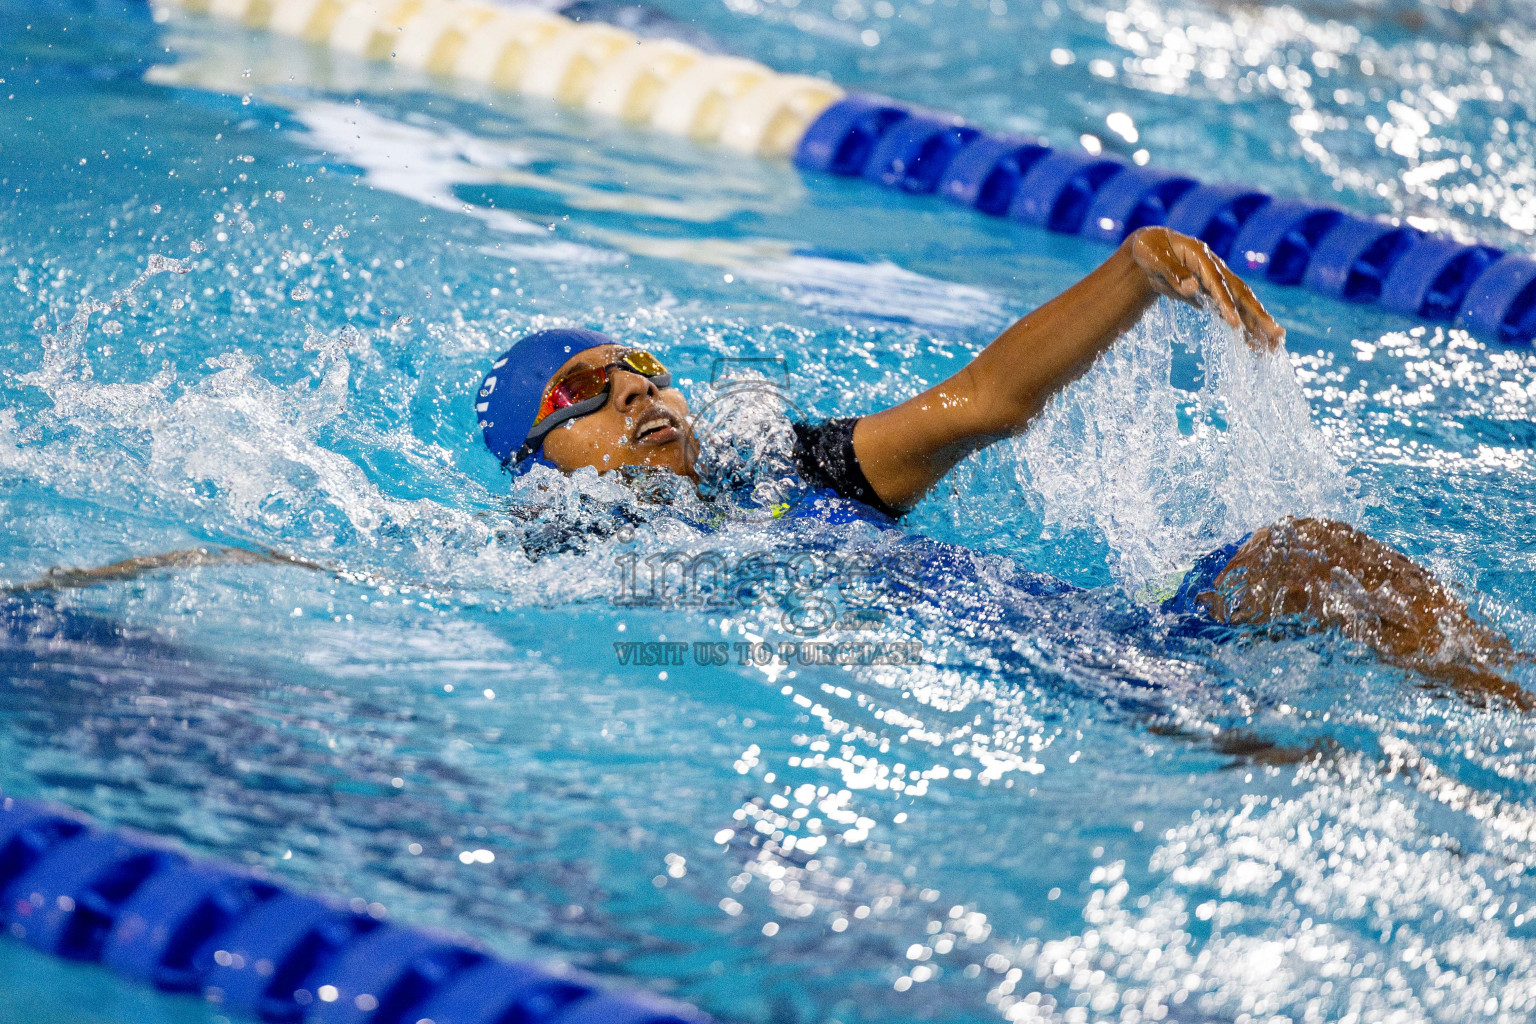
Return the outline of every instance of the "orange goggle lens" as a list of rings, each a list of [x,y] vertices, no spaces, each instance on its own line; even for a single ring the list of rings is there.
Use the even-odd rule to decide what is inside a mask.
[[[534,427],[550,415],[562,409],[595,399],[609,389],[612,370],[623,368],[650,378],[667,374],[665,368],[655,356],[645,350],[635,349],[626,352],[617,360],[604,366],[576,368],[554,381],[546,391],[534,423]]]

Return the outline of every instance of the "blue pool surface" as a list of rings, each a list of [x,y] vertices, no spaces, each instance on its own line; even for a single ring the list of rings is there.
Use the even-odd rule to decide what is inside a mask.
[[[718,436],[717,459],[772,500],[788,418],[859,414],[907,397],[957,368],[1010,321],[1091,270],[1106,250],[926,200],[658,138],[569,110],[418,78],[202,19],[70,34],[8,15],[0,40],[0,517],[0,578],[19,583],[49,570],[204,544],[273,548],[333,569],[223,565],[15,601],[0,639],[0,792],[56,800],[306,887],[378,902],[393,920],[470,935],[507,956],[555,957],[740,1022],[1203,1021],[1525,1021],[1535,1014],[1536,722],[1440,692],[1336,636],[1210,639],[1185,635],[1136,595],[1207,550],[1288,512],[1346,518],[1432,567],[1525,650],[1536,650],[1535,355],[1296,290],[1258,289],[1288,331],[1289,365],[1255,359],[1200,313],[1161,308],[1019,439],[968,462],[909,518],[909,534],[768,519],[754,503],[647,505],[608,480],[507,479],[478,442],[471,397],[489,361],[530,328],[579,323],[655,348]],[[1151,160],[1530,250],[1536,223],[1532,13],[1521,5],[1096,3],[675,2],[667,13],[765,63],[960,111],[980,123]],[[897,557],[906,545],[924,555],[920,586],[880,593],[871,640],[923,646],[916,665],[698,665],[692,644],[799,641],[774,600],[724,609],[624,602],[626,557]],[[154,993],[0,942],[0,1021],[219,1021],[218,1006]],[[688,643],[682,665],[623,664],[616,643]],[[630,526],[561,546],[571,524],[609,521],[617,505]],[[1043,595],[1031,573],[1054,574],[1087,593]],[[533,498],[555,507],[531,524],[508,510]],[[779,399],[735,384],[754,372],[778,382]]]

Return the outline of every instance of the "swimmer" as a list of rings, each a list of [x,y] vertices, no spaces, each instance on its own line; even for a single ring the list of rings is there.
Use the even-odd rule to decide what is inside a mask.
[[[1160,296],[1211,308],[1261,353],[1281,352],[1285,335],[1243,282],[1201,242],[1162,227],[1135,231],[1105,263],[1071,288],[1008,328],[959,373],[905,402],[863,417],[795,425],[795,463],[803,480],[886,523],[898,519],[967,455],[1026,430],[1051,398],[1088,369]],[[1527,660],[1503,635],[1476,620],[1447,586],[1403,555],[1343,522],[1287,517],[1200,559],[1163,610],[1243,629],[1335,630],[1373,650],[1382,660],[1478,699],[1495,697],[1525,710],[1536,701],[1499,671]],[[631,468],[697,483],[697,448],[687,403],[657,356],[593,331],[555,330],[528,335],[497,361],[483,382],[476,407],[485,442],[506,467],[519,474],[539,463],[568,474],[589,466],[601,472]],[[1,590],[12,593],[61,590],[138,577],[157,570],[226,564],[283,564],[350,578],[339,570],[263,549],[201,548],[133,558],[96,569],[55,570],[38,580]]]
[[[1146,227],[1133,232],[1105,262],[1082,280],[1005,330],[958,373],[907,401],[862,417],[795,425],[795,463],[804,481],[895,519],[912,509],[961,459],[1024,431],[1055,395],[1080,376],[1162,296],[1211,309],[1261,353],[1282,352],[1285,334],[1250,290],[1204,243],[1164,227]],[[1286,518],[1202,559],[1164,610],[1203,615],[1222,625],[1247,628],[1273,626],[1336,631],[1372,649],[1383,661],[1478,698],[1493,696],[1527,710],[1536,700],[1499,672],[1522,660],[1505,637],[1475,619],[1461,600],[1424,568],[1344,522]],[[687,403],[657,356],[593,331],[552,329],[525,337],[497,361],[483,382],[476,407],[486,446],[515,474],[538,463],[568,474],[587,467],[606,472],[634,466],[698,481],[698,453]]]

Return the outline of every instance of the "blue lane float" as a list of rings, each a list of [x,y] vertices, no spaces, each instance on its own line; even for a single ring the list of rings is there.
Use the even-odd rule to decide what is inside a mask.
[[[1435,320],[1452,320],[1461,307],[1472,285],[1484,271],[1503,255],[1501,250],[1489,246],[1465,244],[1448,238],[1429,237],[1422,240],[1397,261],[1383,283],[1380,305],[1405,315]]]
[[[96,963],[167,992],[200,994],[229,1012],[271,1024],[619,1024],[711,1024],[707,1016],[648,994],[605,990],[585,975],[500,959],[459,938],[390,924],[331,901],[292,891],[242,868],[191,859],[148,836],[98,826],[66,809],[22,799],[0,798],[0,925],[13,937],[43,952],[73,961]]]
[[[1097,190],[1124,167],[1119,162],[1099,158],[1086,153],[1054,151],[1038,160],[1022,180],[1008,211],[1009,218],[1062,233],[1077,233],[1082,226],[1089,206]]]
[[[982,133],[964,124],[957,118],[937,118],[925,116],[912,116],[897,122],[883,136],[873,150],[862,172],[864,177],[883,185],[916,194],[926,194],[934,191],[941,177],[959,152]]]
[[[948,200],[993,216],[1005,216],[1023,180],[1035,163],[1052,151],[1041,141],[1017,137],[997,137],[981,134],[957,154],[946,169],[937,189],[938,193]]]
[[[1277,198],[1242,184],[1202,183],[1189,175],[1134,166],[1119,159],[1051,148],[1037,140],[993,136],[949,114],[870,94],[848,93],[832,83],[755,66],[756,84],[737,94],[742,61],[723,61],[671,40],[671,82],[687,72],[689,89],[663,89],[648,116],[651,127],[775,159],[788,154],[803,169],[869,180],[904,193],[939,195],[984,213],[1114,244],[1139,227],[1164,224],[1200,238],[1240,272],[1275,284],[1300,285],[1344,301],[1373,304],[1419,320],[1454,324],[1509,345],[1529,345],[1536,334],[1536,301],[1527,256],[1425,235],[1411,228],[1347,214],[1326,205]],[[463,24],[482,24],[489,8],[473,0],[435,0],[424,13],[419,3],[350,3],[339,32],[331,18],[316,15],[316,0],[162,0],[166,4],[240,20],[247,29],[267,28],[361,56],[396,59],[434,74],[448,74],[611,114],[650,87],[658,65],[641,75],[622,30],[529,9],[496,13],[501,28],[488,33],[503,58],[466,57],[456,40]],[[101,18],[148,12],[147,0],[48,0],[40,6],[71,16]],[[514,51],[520,72],[503,81],[504,53]],[[729,108],[723,117],[700,117],[700,110],[717,103]],[[411,39],[407,54],[397,54],[388,40]],[[0,0],[0,7],[36,8],[19,0]],[[530,59],[541,48],[549,61]]]
[[[1246,186],[1233,184],[1201,184],[1187,192],[1168,212],[1167,226],[1193,236],[1207,243],[1215,254],[1225,260],[1231,255],[1235,239],[1248,220],[1257,212],[1272,202],[1272,197]]]
[[[1500,338],[1508,344],[1529,344],[1536,333],[1536,262],[1522,255],[1508,254],[1492,264],[1473,282],[1456,316],[1456,324],[1472,331]]]
[[[1296,200],[1277,200],[1265,205],[1246,220],[1233,244],[1230,260],[1232,266],[1244,275],[1261,276],[1272,283],[1295,286],[1301,283],[1318,243],[1344,216],[1343,211]]]
[[[1415,229],[1346,215],[1324,235],[1313,252],[1303,278],[1303,284],[1310,289],[1332,297],[1354,302],[1373,302],[1380,297],[1383,281],[1394,265],[1424,236]]]
[[[1149,167],[1127,166],[1111,177],[1094,193],[1080,232],[1083,236],[1117,245],[1124,237],[1140,227],[1165,223],[1170,210],[1185,194],[1198,185],[1196,180],[1180,173]]]
[[[1177,172],[1133,166],[1115,158],[1054,149],[1037,140],[995,136],[967,126],[958,117],[916,109],[885,97],[853,93],[829,106],[806,131],[793,158],[802,169],[865,179],[912,193],[934,192],[948,200],[987,214],[1115,244],[1143,225],[1166,225],[1202,239],[1241,274],[1278,284],[1299,285],[1343,301],[1374,304],[1409,317],[1457,326],[1508,345],[1530,345],[1536,336],[1536,261],[1489,246],[1429,235],[1407,226],[1355,216],[1327,205],[1275,197],[1241,184],[1205,184]]]
[[[872,96],[850,96],[832,105],[806,130],[797,147],[795,161],[800,167],[842,176],[857,176],[862,174],[881,139],[890,129],[911,116],[911,111],[894,101]]]

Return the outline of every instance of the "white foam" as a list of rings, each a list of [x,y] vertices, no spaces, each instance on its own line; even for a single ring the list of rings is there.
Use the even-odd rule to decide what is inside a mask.
[[[1219,320],[1164,301],[1049,407],[1014,445],[1019,483],[1041,495],[1046,523],[1070,527],[1096,526],[1112,548],[1112,572],[1131,588],[1190,566],[1199,555],[1287,514],[1353,518],[1357,510],[1342,468],[1310,416],[1310,410],[1285,356],[1257,356]],[[1173,384],[1178,348],[1194,351],[1205,378],[1196,391]],[[1187,371],[1189,356],[1183,356],[1178,369]]]

